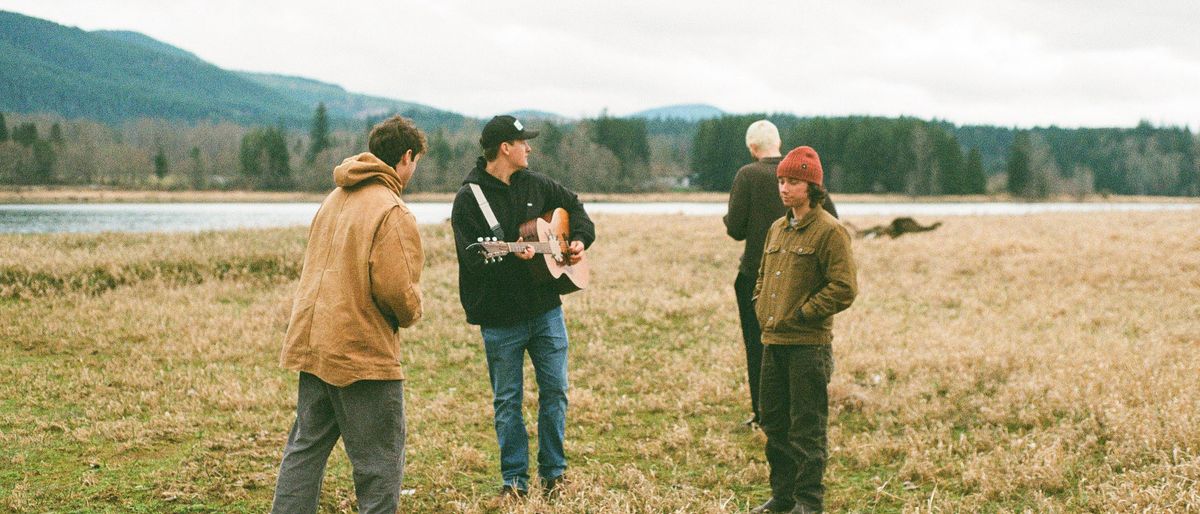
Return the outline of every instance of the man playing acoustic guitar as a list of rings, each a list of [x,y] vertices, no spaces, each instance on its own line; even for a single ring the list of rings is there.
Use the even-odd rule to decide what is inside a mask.
[[[480,325],[493,394],[494,420],[500,451],[502,483],[500,494],[503,499],[524,497],[528,490],[528,437],[522,413],[524,355],[527,351],[534,366],[539,395],[538,434],[538,472],[542,480],[543,494],[552,496],[562,485],[566,462],[563,446],[567,400],[567,367],[568,339],[557,284],[537,279],[532,268],[535,251],[532,246],[490,263],[475,249],[481,238],[518,242],[520,225],[560,207],[569,215],[569,242],[563,241],[561,256],[565,266],[579,263],[595,238],[594,227],[576,194],[549,178],[528,169],[528,157],[532,149],[527,140],[538,136],[511,116],[495,116],[484,126],[480,140],[484,155],[466,177],[453,203],[451,222],[454,231],[459,269],[459,293],[469,324]]]

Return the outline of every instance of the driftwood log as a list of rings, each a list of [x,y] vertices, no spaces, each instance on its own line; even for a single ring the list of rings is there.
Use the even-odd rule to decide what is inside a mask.
[[[935,230],[943,224],[939,221],[931,225],[925,226],[918,223],[911,217],[900,217],[894,219],[889,225],[878,225],[865,229],[859,229],[849,222],[842,222],[857,238],[870,239],[886,235],[891,238],[897,238],[904,234],[929,231]]]

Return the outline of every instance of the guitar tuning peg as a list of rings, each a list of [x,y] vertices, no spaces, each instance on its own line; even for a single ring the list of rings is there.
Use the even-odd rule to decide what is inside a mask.
[[[477,237],[477,242],[483,242],[485,239],[483,237],[479,237],[478,239]]]

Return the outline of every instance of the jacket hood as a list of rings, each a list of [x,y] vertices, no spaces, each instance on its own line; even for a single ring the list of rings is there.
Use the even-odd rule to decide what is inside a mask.
[[[365,152],[346,159],[334,169],[334,181],[336,186],[346,188],[356,186],[374,178],[400,196],[403,187],[396,170],[371,153]]]

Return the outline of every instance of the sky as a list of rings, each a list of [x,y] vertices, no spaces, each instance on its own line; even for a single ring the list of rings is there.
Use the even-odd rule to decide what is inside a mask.
[[[806,116],[878,115],[944,119],[956,123],[1012,126],[1127,127],[1142,121],[1200,128],[1200,2],[1192,0],[924,1],[774,1],[746,2],[698,0],[670,2],[610,0],[473,2],[453,0],[243,1],[221,0],[0,0],[0,8],[88,30],[113,29],[137,31],[189,51],[222,68],[303,76],[340,85],[351,91],[411,101],[478,117],[532,108],[572,117],[627,114],[668,104],[705,103],[733,113],[782,112]]]

